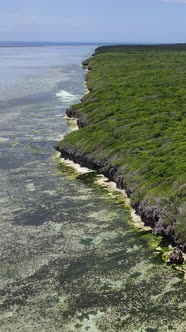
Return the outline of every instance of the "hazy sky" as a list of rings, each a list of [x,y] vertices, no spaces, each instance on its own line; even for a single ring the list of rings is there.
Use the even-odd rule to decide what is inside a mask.
[[[123,42],[186,42],[186,0],[85,0],[0,0],[0,41],[10,40],[13,41],[17,40],[32,41],[68,41]]]

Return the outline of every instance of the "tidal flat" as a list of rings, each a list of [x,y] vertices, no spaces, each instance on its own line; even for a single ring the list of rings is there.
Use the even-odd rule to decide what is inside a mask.
[[[7,332],[52,332],[100,332],[104,331],[113,332],[186,331],[186,315],[185,304],[186,286],[183,280],[183,273],[174,270],[164,264],[159,257],[155,256],[153,243],[158,239],[150,234],[137,231],[131,222],[130,210],[117,199],[113,199],[106,189],[95,183],[100,178],[95,172],[80,174],[57,160],[54,145],[71,130],[66,119],[66,108],[79,101],[84,92],[84,71],[81,67],[82,60],[93,52],[93,47],[77,47],[47,48],[1,49],[1,66],[5,69],[9,64],[6,60],[12,61],[12,68],[18,68],[25,56],[24,76],[17,82],[16,70],[11,73],[16,82],[5,80],[0,91],[1,134],[0,145],[0,173],[1,183],[0,202],[1,206],[0,235],[0,332]],[[39,69],[44,63],[44,68]]]

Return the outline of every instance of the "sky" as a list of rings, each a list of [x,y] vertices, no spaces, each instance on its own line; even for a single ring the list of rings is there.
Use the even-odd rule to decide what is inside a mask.
[[[6,0],[2,0],[0,4],[0,41],[42,41],[81,42],[101,42],[144,43],[179,43],[186,42],[186,0],[81,0]]]

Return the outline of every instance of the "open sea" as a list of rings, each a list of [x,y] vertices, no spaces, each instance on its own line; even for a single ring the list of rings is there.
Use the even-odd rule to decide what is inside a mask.
[[[94,182],[100,177],[94,173],[79,174],[61,162],[54,148],[55,143],[74,128],[72,123],[67,120],[65,110],[71,105],[78,102],[85,92],[84,79],[85,72],[81,65],[82,60],[91,55],[97,45],[54,45],[12,45],[13,47],[1,44],[0,51],[0,234],[0,332],[132,332],[149,332],[186,331],[186,285],[183,280],[183,274],[166,265],[154,254],[155,248],[158,244],[158,239],[147,233],[136,231],[131,220],[129,209],[117,198],[118,192],[114,195]]]

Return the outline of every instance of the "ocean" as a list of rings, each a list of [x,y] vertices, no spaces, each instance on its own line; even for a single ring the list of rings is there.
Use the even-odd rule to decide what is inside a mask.
[[[94,172],[79,173],[61,161],[54,148],[55,144],[74,128],[74,124],[66,119],[66,109],[71,105],[79,102],[85,92],[84,79],[85,72],[81,65],[82,60],[91,55],[97,45],[68,44],[67,45],[13,45],[9,47],[1,44],[0,53],[0,217],[0,332],[52,332],[99,332],[103,331],[112,332],[126,331],[152,332],[177,331],[181,332],[186,330],[186,289],[182,272],[175,271],[164,263],[155,253],[155,248],[158,244],[159,239],[146,232],[136,230],[130,216],[130,212],[117,191],[110,192],[95,182],[101,177]]]

